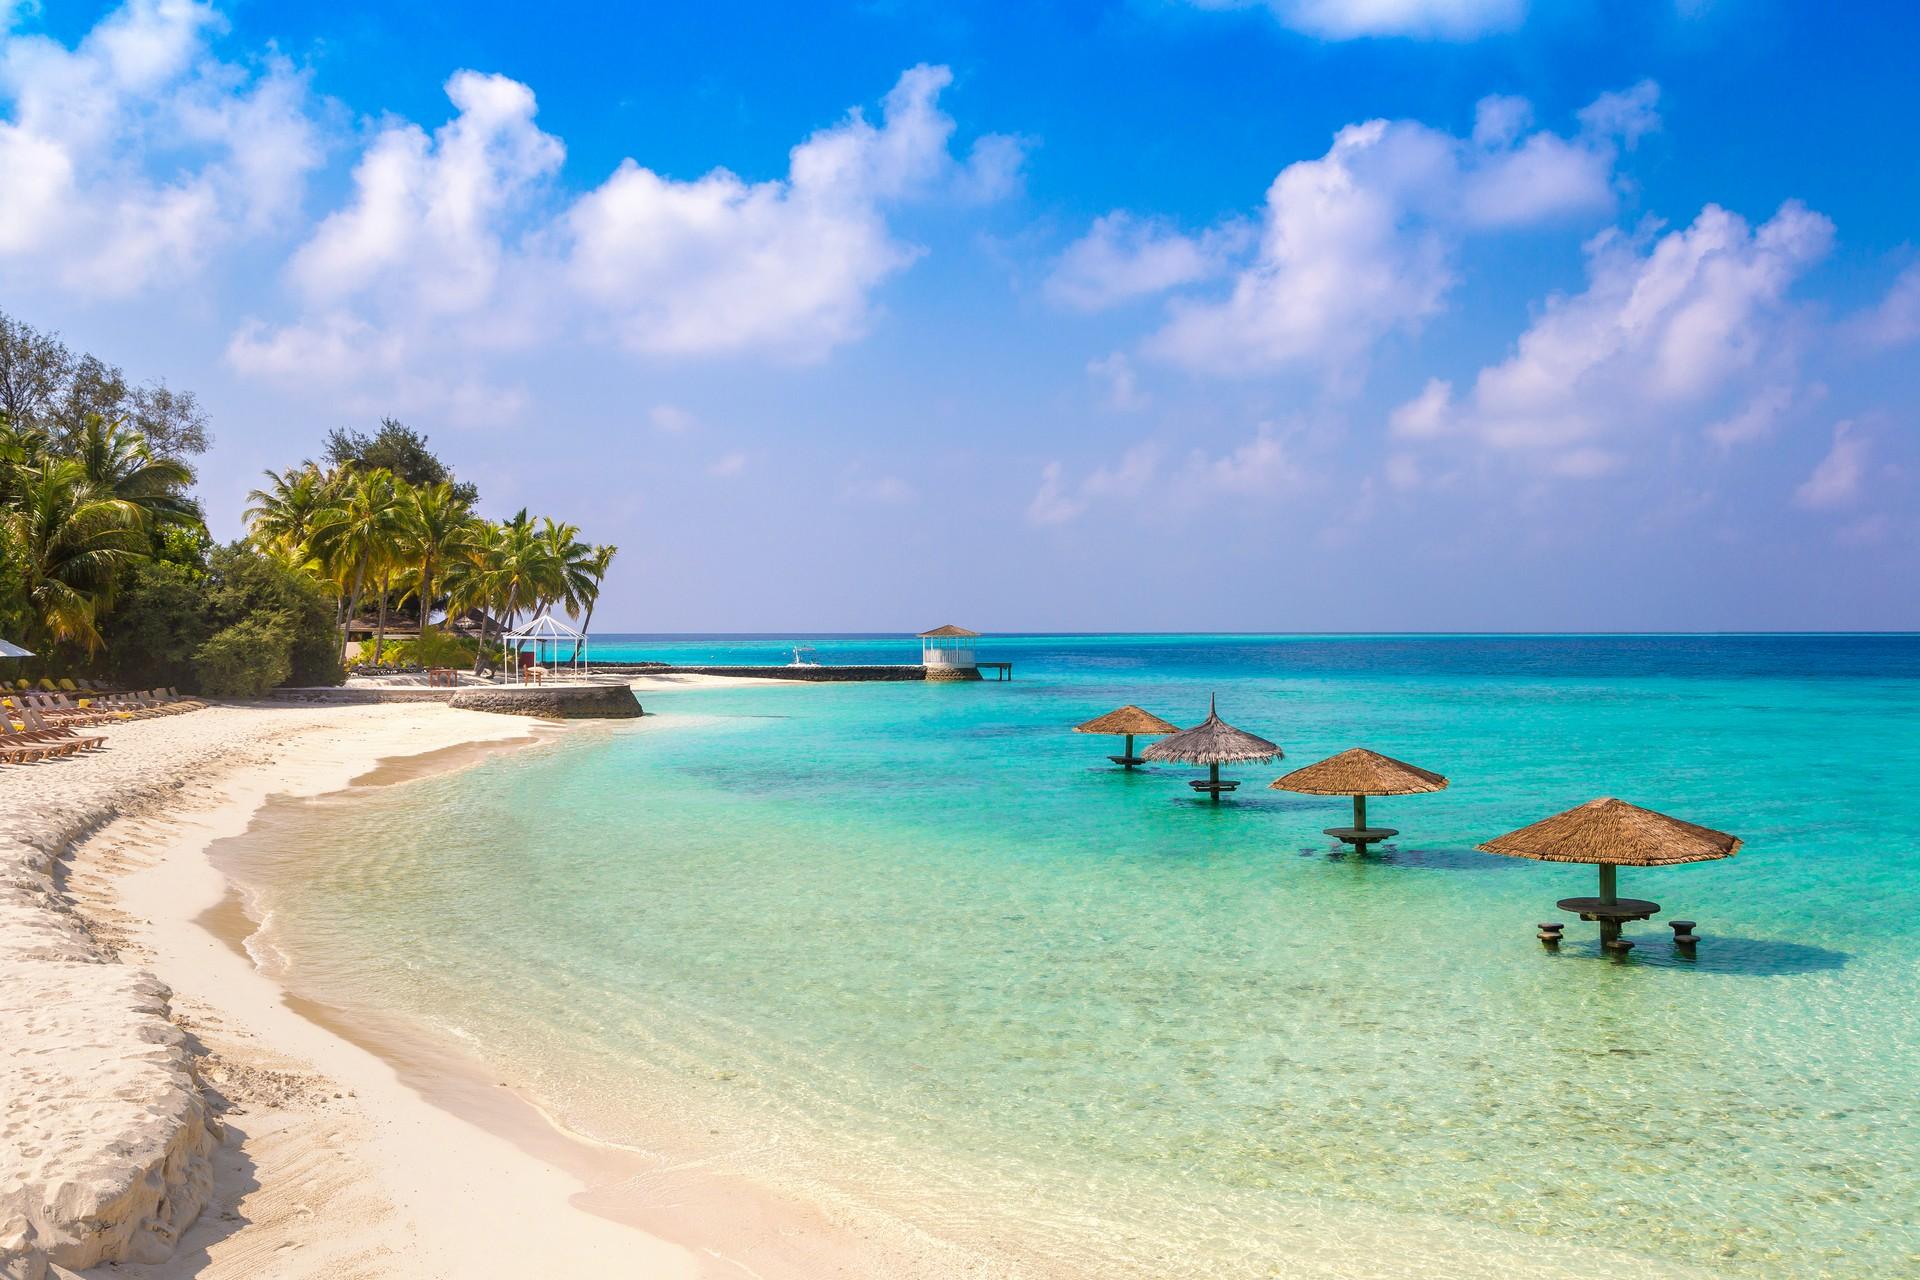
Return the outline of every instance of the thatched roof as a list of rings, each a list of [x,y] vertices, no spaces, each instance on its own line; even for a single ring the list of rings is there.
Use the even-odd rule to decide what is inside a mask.
[[[1178,727],[1134,705],[1129,704],[1075,727],[1074,732],[1092,734],[1151,736],[1175,734],[1181,731]]]
[[[1427,793],[1445,789],[1449,784],[1444,776],[1364,748],[1354,748],[1289,773],[1270,784],[1271,789],[1319,795],[1357,795],[1388,796]]]
[[[1281,757],[1284,753],[1277,744],[1220,721],[1211,699],[1209,717],[1198,726],[1166,738],[1148,747],[1141,753],[1143,759],[1157,762],[1205,765],[1265,761]]]
[[[1548,861],[1610,864],[1628,866],[1660,866],[1718,859],[1733,855],[1743,844],[1737,836],[1677,819],[1612,798],[1597,799],[1477,846],[1483,851]]]
[[[981,633],[951,624],[947,624],[929,631],[920,633],[917,638],[978,638]]]

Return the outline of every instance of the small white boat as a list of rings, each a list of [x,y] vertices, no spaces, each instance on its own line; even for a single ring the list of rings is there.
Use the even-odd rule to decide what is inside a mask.
[[[793,649],[793,658],[787,665],[791,667],[816,667],[820,664],[810,659],[815,651],[812,647],[798,646]]]

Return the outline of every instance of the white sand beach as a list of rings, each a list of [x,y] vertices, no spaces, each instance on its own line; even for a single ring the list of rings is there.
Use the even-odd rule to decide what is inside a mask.
[[[419,705],[223,707],[109,727],[104,752],[0,772],[0,1020],[14,1030],[0,1046],[0,1095],[8,1099],[0,1139],[0,1275],[19,1280],[79,1272],[149,1277],[615,1275],[658,1277],[848,1274],[845,1264],[881,1246],[852,1247],[821,1214],[737,1188],[697,1185],[655,1159],[596,1146],[563,1133],[511,1090],[369,1027],[338,1035],[321,1010],[301,1009],[234,944],[253,928],[206,852],[213,841],[241,833],[265,799],[336,791],[388,760],[393,777],[459,766],[493,750],[532,746],[568,730],[515,717]],[[673,1240],[635,1224],[666,1223]]]

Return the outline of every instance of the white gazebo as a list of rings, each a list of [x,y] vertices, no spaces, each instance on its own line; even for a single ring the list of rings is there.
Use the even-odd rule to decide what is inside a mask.
[[[578,677],[587,674],[587,638],[585,633],[554,617],[549,609],[542,612],[523,627],[509,631],[503,639],[503,670],[507,683],[521,683],[522,671],[518,658],[525,643],[532,642],[533,667],[552,673],[556,667],[564,668],[569,676]],[[560,645],[570,646],[570,657],[558,662]]]
[[[949,624],[918,635],[923,647],[923,664],[928,670],[930,678],[978,678],[974,643],[981,633]]]

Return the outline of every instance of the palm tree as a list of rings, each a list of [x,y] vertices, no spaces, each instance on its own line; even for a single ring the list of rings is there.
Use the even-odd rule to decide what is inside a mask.
[[[0,513],[0,548],[21,578],[23,592],[41,634],[54,645],[68,640],[85,645],[90,658],[102,643],[96,624],[99,611],[110,602],[117,573],[147,551],[142,512],[132,501],[99,493],[88,481],[82,463],[72,460],[50,460],[13,468],[13,499]]]
[[[588,567],[590,581],[581,594],[581,601],[585,607],[581,629],[583,636],[590,631],[591,619],[605,577],[618,550],[617,546],[606,544],[592,546]],[[575,653],[577,659],[579,646],[577,642]]]
[[[290,564],[300,565],[311,559],[310,544],[318,514],[336,499],[336,480],[310,463],[298,468],[290,467],[281,472],[266,471],[267,488],[250,490],[243,518],[248,522],[251,539],[262,549]]]
[[[542,607],[562,604],[570,616],[579,616],[584,608],[584,597],[592,588],[593,548],[579,540],[579,528],[569,523],[558,523],[544,516],[541,522],[540,539],[542,546]]]
[[[473,669],[476,675],[485,663],[488,643],[488,629],[497,609],[497,581],[505,526],[488,520],[475,520],[471,525],[463,544],[447,564],[442,587],[448,599],[447,610],[449,617],[471,609],[480,609],[482,617],[478,648]]]
[[[414,584],[418,596],[422,639],[427,634],[434,595],[436,570],[460,554],[473,538],[473,522],[468,504],[457,497],[450,483],[442,483],[411,488],[403,502],[401,528],[401,550],[416,577]]]
[[[73,442],[73,453],[96,495],[131,503],[149,529],[168,523],[189,523],[199,520],[198,511],[183,493],[195,481],[192,469],[178,460],[154,457],[143,434],[121,423],[90,412]]]
[[[311,529],[311,548],[345,589],[346,608],[342,624],[341,655],[344,662],[349,641],[352,619],[369,571],[382,572],[400,524],[400,502],[395,476],[384,468],[346,475],[334,500],[317,512]]]

